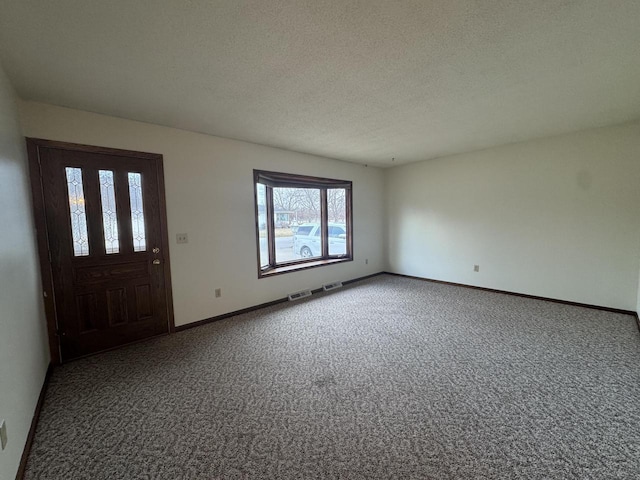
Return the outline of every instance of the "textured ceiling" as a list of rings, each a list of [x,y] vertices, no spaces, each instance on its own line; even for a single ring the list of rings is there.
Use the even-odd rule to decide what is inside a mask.
[[[227,1],[131,0],[0,0],[0,59],[22,98],[373,165],[397,164],[576,130],[640,119],[640,1],[636,0],[394,0],[231,0]]]

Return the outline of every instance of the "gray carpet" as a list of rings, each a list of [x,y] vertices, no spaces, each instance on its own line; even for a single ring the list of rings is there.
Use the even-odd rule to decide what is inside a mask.
[[[71,363],[54,371],[26,471],[28,479],[315,479],[429,478],[434,479],[640,479],[640,334],[630,316],[384,275],[296,303],[284,304]]]

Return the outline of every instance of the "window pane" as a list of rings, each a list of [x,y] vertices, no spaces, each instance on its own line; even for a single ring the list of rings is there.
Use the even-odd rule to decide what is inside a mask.
[[[314,229],[312,225],[301,225],[303,226],[293,227],[292,226],[292,230],[294,230],[294,234],[297,235],[310,235],[312,230]]]
[[[81,168],[66,167],[66,172],[69,200],[72,234],[74,256],[85,256],[89,254],[85,201],[83,189],[82,172]]]
[[[115,200],[114,179],[113,171],[99,170],[100,192],[101,196],[103,223],[105,246],[106,254],[119,253],[119,247],[118,226]]]
[[[266,192],[266,186],[262,184],[256,184],[257,194],[258,224],[260,257],[260,266],[264,267],[269,265],[268,251],[267,228]]]
[[[321,214],[320,201],[320,190],[313,188],[273,188],[275,217],[276,221],[276,263],[307,258],[322,257],[321,235],[316,235],[320,229]]]
[[[346,219],[347,215],[346,206],[346,189],[327,189],[327,204],[329,227],[328,235],[329,247],[328,251],[329,255],[346,255],[347,232]]]
[[[144,213],[143,200],[142,183],[141,174],[128,172],[128,176],[130,199],[131,213],[132,231],[134,251],[137,252],[146,250],[146,239]]]
[[[319,266],[324,263],[315,260],[327,260],[340,261],[352,259],[352,251],[346,239],[351,239],[351,181],[337,180],[274,172],[254,170],[256,194],[256,224],[258,228],[259,266],[259,278],[304,268],[308,266]]]

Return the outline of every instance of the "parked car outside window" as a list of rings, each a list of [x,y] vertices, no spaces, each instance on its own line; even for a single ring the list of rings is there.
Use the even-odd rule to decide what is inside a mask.
[[[322,256],[321,233],[319,224],[305,224],[299,226],[294,236],[293,246],[295,254],[303,258],[310,258]],[[346,225],[330,223],[328,226],[329,232],[329,251],[330,255],[346,255]]]

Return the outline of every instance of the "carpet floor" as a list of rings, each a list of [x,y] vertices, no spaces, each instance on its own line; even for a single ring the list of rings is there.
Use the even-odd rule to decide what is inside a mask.
[[[67,364],[53,372],[27,467],[26,479],[407,479],[640,479],[640,336],[632,316],[386,275],[382,275],[294,303],[282,304]]]

